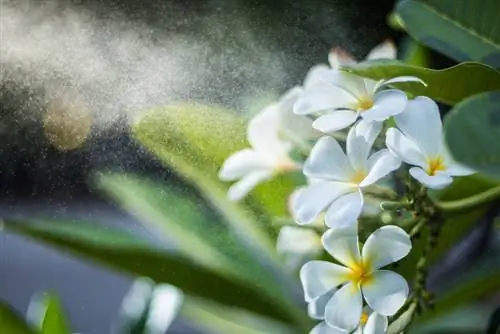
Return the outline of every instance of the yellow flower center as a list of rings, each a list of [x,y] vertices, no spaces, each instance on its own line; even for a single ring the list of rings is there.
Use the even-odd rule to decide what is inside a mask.
[[[350,182],[358,185],[359,184],[366,178],[367,174],[367,172],[363,170],[356,170],[351,176],[349,180]]]
[[[356,108],[355,109],[359,111],[364,111],[369,109],[373,107],[374,103],[372,98],[370,96],[366,95],[361,95],[363,96],[358,97],[358,100],[356,104]]]
[[[363,312],[360,319],[360,324],[364,326],[368,321],[368,317],[369,317],[367,313],[365,312]]]
[[[278,161],[275,166],[275,172],[279,174],[289,172],[298,169],[298,164],[292,160],[287,157]]]
[[[446,170],[446,167],[442,158],[438,156],[427,160],[427,167],[426,171],[428,175],[433,176],[437,173],[435,172]]]
[[[358,286],[369,282],[372,278],[370,267],[369,263],[364,262],[360,261],[362,262],[356,262],[349,266],[351,270],[351,271],[348,276],[349,281],[350,281],[356,286]]]

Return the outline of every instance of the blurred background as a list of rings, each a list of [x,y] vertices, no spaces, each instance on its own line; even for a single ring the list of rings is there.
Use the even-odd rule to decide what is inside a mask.
[[[88,179],[92,172],[101,170],[130,171],[166,182],[180,182],[130,136],[128,129],[138,112],[177,101],[192,101],[219,104],[241,113],[252,113],[294,85],[299,84],[311,65],[327,62],[327,54],[332,47],[340,45],[359,58],[388,37],[396,41],[400,36],[386,25],[386,18],[393,6],[393,1],[347,0],[283,0],[269,1],[247,0],[47,0],[0,0],[0,218],[77,218],[122,227],[155,243],[162,242],[146,231],[131,217],[121,211],[93,188]],[[58,293],[69,316],[74,331],[81,333],[108,333],[119,312],[122,301],[131,284],[132,279],[55,251],[17,236],[0,232],[0,296],[24,314],[33,293],[48,289]],[[486,220],[472,237],[474,245],[484,244]],[[171,333],[194,333],[195,329],[177,320]],[[462,260],[481,249],[474,246],[457,255]]]

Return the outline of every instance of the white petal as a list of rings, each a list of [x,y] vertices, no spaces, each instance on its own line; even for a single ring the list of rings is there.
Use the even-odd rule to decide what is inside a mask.
[[[363,295],[369,307],[379,314],[386,316],[392,316],[400,309],[407,299],[409,290],[406,280],[400,275],[391,271],[381,270],[377,270],[372,275],[371,280],[362,284]]]
[[[360,187],[368,186],[376,182],[390,173],[395,170],[399,168],[401,164],[401,160],[388,150],[384,149],[377,152],[370,157],[368,161],[368,167],[369,171],[367,176],[365,178],[360,184]]]
[[[183,292],[176,287],[166,284],[159,284],[154,291],[153,296],[150,302],[149,313],[145,326],[147,328],[147,332],[153,334],[165,333],[176,317],[181,307],[184,297]]]
[[[339,108],[343,108],[355,102],[355,98],[344,90],[330,84],[321,82],[315,84],[308,87],[308,88],[297,101],[294,106],[293,110],[295,114],[302,115],[310,114],[319,112],[330,111]],[[321,81],[321,78],[317,79]]]
[[[369,121],[362,119],[355,125],[356,131],[356,135],[359,136],[363,136],[371,149],[375,140],[379,135],[383,127],[383,123],[374,121],[374,122]]]
[[[346,150],[347,156],[354,170],[366,170],[367,166],[366,166],[368,155],[371,149],[371,146],[366,139],[364,135],[358,133],[357,126],[353,126],[349,131],[346,140]]]
[[[348,283],[338,290],[327,304],[325,314],[325,322],[332,327],[350,332],[358,327],[362,313],[362,296],[359,287],[352,283]]]
[[[317,84],[326,83],[327,83],[324,78],[328,76],[324,74],[327,73],[332,70],[329,66],[322,64],[318,65],[316,65],[311,68],[306,75],[304,80],[303,83],[303,87],[307,90],[309,91],[311,87]]]
[[[344,129],[353,124],[356,120],[358,116],[356,112],[348,110],[339,110],[337,111],[333,111],[327,114],[321,116],[315,120],[312,124],[314,128],[324,133],[335,132]]]
[[[355,191],[344,195],[334,200],[328,209],[326,213],[325,220],[326,225],[332,228],[338,228],[347,227],[355,225],[357,220],[361,214],[363,207],[363,196],[361,192],[356,189]]]
[[[256,151],[252,149],[245,149],[231,155],[224,163],[222,167],[219,172],[219,178],[224,181],[230,181],[235,180],[244,176],[252,172],[258,171],[262,171],[264,169],[272,169],[271,162],[268,161],[261,155]]]
[[[447,175],[456,176],[464,176],[474,174],[475,172],[474,170],[461,164],[455,162],[451,162],[453,163],[447,165],[446,171],[445,171]]]
[[[428,86],[427,85],[424,81],[417,77],[411,76],[398,76],[400,77],[396,77],[389,79],[380,80],[374,88],[375,91],[379,90],[384,87],[391,84],[395,83],[416,82],[423,84],[424,86]]]
[[[280,112],[280,130],[292,138],[299,140],[317,139],[321,134],[312,127],[313,119],[303,115],[298,115],[293,112],[293,106],[304,91],[301,87],[295,87],[291,89],[280,99],[278,107]]]
[[[336,288],[333,288],[326,293],[309,302],[308,307],[308,316],[314,319],[323,320],[324,318],[326,305],[336,291]]]
[[[368,320],[363,330],[363,334],[386,334],[386,333],[388,326],[388,318],[375,312],[373,312],[368,318]]]
[[[295,210],[296,206],[296,202],[299,197],[300,199],[300,194],[307,188],[306,186],[302,186],[302,187],[297,188],[289,195],[287,203],[288,205],[288,210],[290,214],[295,221],[299,220],[298,219],[295,215],[296,214]]]
[[[305,301],[310,302],[322,295],[327,293],[332,289],[341,284],[345,283],[348,272],[349,274],[349,269],[326,261],[310,261],[303,265],[300,271],[300,278],[303,288]]]
[[[407,102],[406,110],[402,113],[395,116],[395,121],[397,126],[402,132],[406,136],[419,147],[426,157],[431,157],[437,155],[441,152],[443,140],[442,124],[438,107],[436,103],[428,97],[421,96]]]
[[[367,239],[362,250],[362,257],[364,262],[370,265],[371,270],[375,270],[397,261],[405,257],[410,251],[412,247],[411,241],[409,236],[402,228],[395,226],[383,226],[372,233]]]
[[[401,133],[401,131],[395,128],[389,128],[386,133],[386,144],[388,148],[402,160],[407,163],[425,168],[427,164],[425,157],[420,150],[421,149],[417,146],[409,139]]]
[[[331,84],[336,86],[347,92],[351,95],[357,98],[368,95],[371,93],[366,90],[365,82],[365,78],[358,76],[354,74],[341,71],[337,71],[333,70],[326,75],[325,80],[328,80]],[[357,99],[353,101],[354,103]]]
[[[272,104],[264,109],[250,121],[247,130],[247,135],[249,143],[260,153],[265,153],[268,157],[281,156],[287,156],[287,147],[282,140],[279,139],[280,117],[280,112],[278,104]]]
[[[357,226],[353,226],[355,227],[332,229],[326,231],[322,238],[322,244],[326,251],[339,262],[350,268],[354,267],[358,262],[359,264],[361,258],[358,239]]]
[[[325,179],[335,181],[343,181],[347,180],[352,171],[350,164],[344,152],[336,140],[328,136],[324,136],[318,140],[312,149],[308,158],[305,163],[303,172],[307,176],[314,178]]]
[[[295,86],[284,93],[280,99],[278,104],[281,111],[292,111],[294,105],[297,100],[301,94],[303,94],[304,90],[303,88],[299,86]]]
[[[453,179],[449,176],[445,174],[439,172],[432,176],[428,175],[422,168],[414,167],[409,170],[410,175],[418,181],[427,187],[433,189],[441,189],[446,187],[452,183]]]
[[[348,184],[336,182],[323,181],[314,184],[303,189],[297,196],[293,204],[293,215],[297,221],[298,224],[309,224],[315,221],[319,214],[325,210],[335,199],[349,191],[350,189]]]
[[[303,228],[296,226],[283,226],[281,229],[277,238],[277,243],[276,245],[278,254],[312,255],[320,253],[322,248],[321,245],[321,238],[313,229]]]
[[[245,176],[240,180],[233,184],[230,188],[228,192],[228,198],[232,201],[239,201],[244,197],[255,187],[260,183],[269,179],[273,176],[273,172],[265,170],[261,171],[253,172]]]
[[[385,90],[381,92],[376,94],[374,98],[374,106],[360,114],[365,119],[369,121],[383,121],[390,117],[401,113],[404,111],[407,104],[407,99],[406,94],[399,90],[390,89],[392,90]]]
[[[474,170],[466,166],[456,162],[454,160],[446,147],[447,146],[443,146],[442,154],[444,162],[444,164],[446,167],[445,174],[452,176],[464,176],[474,174],[475,172]]]
[[[356,63],[356,61],[351,54],[350,54],[346,51],[340,47],[335,47],[337,48],[332,49],[328,56],[328,60],[331,67],[331,68],[336,69],[340,68],[342,66],[351,65]]]
[[[348,334],[348,332],[331,327],[324,321],[316,325],[309,333],[310,334]]]
[[[365,59],[369,60],[380,59],[395,59],[397,50],[393,42],[389,40],[388,39],[371,50]]]

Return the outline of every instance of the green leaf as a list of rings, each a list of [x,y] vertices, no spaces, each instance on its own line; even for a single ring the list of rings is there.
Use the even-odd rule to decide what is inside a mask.
[[[242,246],[230,232],[219,222],[220,218],[213,214],[208,207],[195,198],[188,188],[175,187],[132,175],[122,174],[107,174],[98,174],[97,179],[98,187],[111,196],[122,208],[138,218],[143,224],[155,234],[160,233],[181,253],[201,265],[214,269],[226,270],[229,265],[228,256],[234,252],[236,256],[244,256],[237,250],[241,250]]]
[[[490,311],[482,306],[468,306],[464,307],[461,307],[456,310],[442,314],[438,317],[434,317],[431,321],[415,323],[408,332],[408,334],[428,334],[432,333],[437,334],[484,334]]]
[[[467,99],[456,105],[452,111],[446,116],[444,124],[446,142],[452,155],[457,161],[469,166],[478,171],[495,178],[500,179],[500,146],[495,144],[500,136],[500,91],[494,92],[478,94]]]
[[[246,120],[235,115],[230,111],[213,106],[206,106],[194,104],[178,104],[152,110],[144,113],[133,127],[135,137],[169,166],[173,168],[183,176],[193,181],[204,179],[210,180],[216,186],[226,192],[231,183],[218,181],[217,173],[225,160],[232,154],[249,146],[246,139]],[[268,182],[259,185],[243,202],[248,208],[269,216],[282,216],[286,214],[286,199],[296,185],[292,175],[282,175]]]
[[[292,293],[300,288],[296,281],[283,271],[281,266],[269,258],[269,254],[264,254],[250,247],[229,223],[213,214],[200,200],[195,198],[187,192],[185,187],[177,189],[135,176],[119,174],[101,174],[99,178],[99,185],[116,199],[124,209],[135,215],[156,233],[161,232],[174,244],[176,249],[186,257],[201,265],[224,275],[230,275],[257,287],[270,296],[280,300],[283,308],[287,307],[297,309],[296,305],[290,305]],[[300,313],[298,317],[304,314]]]
[[[54,294],[46,293],[42,293],[34,296],[29,306],[28,312],[27,316],[31,323],[36,324],[42,334],[71,334],[70,327],[63,309],[58,298]]]
[[[186,298],[182,306],[181,313],[182,318],[191,322],[198,328],[203,330],[204,332],[217,333],[259,334],[277,333],[286,334],[300,333],[299,331],[285,324],[275,322],[270,319],[248,312],[233,309],[209,302],[204,301],[194,298]]]
[[[228,305],[242,308],[280,320],[295,323],[302,321],[295,313],[291,314],[290,309],[285,307],[275,300],[263,294],[263,290],[257,287],[251,287],[234,278],[219,275],[210,270],[193,264],[186,258],[161,249],[155,248],[123,231],[80,222],[56,221],[40,221],[33,223],[26,223],[15,221],[5,221],[5,228],[9,231],[29,237],[62,250],[87,258],[110,267],[133,275],[149,277],[158,283],[168,283],[178,287],[186,293],[212,300]]]
[[[365,77],[371,78],[376,80],[385,79],[401,76],[414,76],[423,80],[428,85],[425,86],[419,83],[402,83],[394,84],[394,86],[407,92],[415,96],[422,95],[426,96],[443,103],[453,105],[468,97],[479,93],[500,90],[500,72],[493,68],[483,64],[474,62],[466,62],[444,69],[438,70],[425,68],[411,65],[407,65],[397,60],[374,60],[362,62],[343,69],[347,71]]]
[[[425,323],[435,319],[439,319],[449,312],[454,311],[464,306],[479,302],[480,298],[488,296],[500,290],[500,280],[497,279],[500,277],[500,259],[498,249],[493,251],[494,255],[488,257],[475,263],[471,264],[469,269],[460,276],[459,282],[455,283],[451,282],[451,288],[441,296],[437,298],[434,311],[432,312],[426,312],[419,316],[415,320],[415,324]]]
[[[500,67],[500,27],[498,23],[498,13],[500,13],[500,2],[495,0],[474,1],[466,0],[404,0],[397,5],[396,11],[403,21],[403,25],[410,35],[424,44],[460,62],[470,60],[482,62],[494,67]]]
[[[16,312],[6,303],[0,300],[0,333],[25,334],[37,334],[37,332]]]
[[[431,50],[426,47],[412,38],[407,36],[401,44],[402,53],[401,60],[405,63],[409,65],[424,67],[428,67],[430,64],[431,54]]]

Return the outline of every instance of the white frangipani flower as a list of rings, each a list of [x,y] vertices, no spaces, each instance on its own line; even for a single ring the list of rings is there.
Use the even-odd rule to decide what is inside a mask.
[[[408,285],[404,278],[395,272],[379,269],[405,257],[411,249],[411,241],[409,235],[399,227],[393,226],[384,226],[372,233],[367,239],[360,253],[357,231],[355,228],[329,229],[322,238],[323,246],[341,265],[323,261],[310,261],[301,268],[300,275],[306,302],[316,301],[318,297],[328,293],[335,287],[340,286],[328,301],[325,308],[325,321],[327,325],[336,329],[349,332],[358,328],[363,310],[363,298],[373,311],[383,316],[392,316],[401,308],[408,296],[409,290]]]
[[[315,84],[322,81],[323,73],[327,73],[332,69],[339,70],[341,66],[352,65],[358,63],[353,56],[339,46],[331,50],[328,56],[329,65],[322,64],[312,67],[307,74],[303,84],[306,91]],[[380,44],[370,51],[364,60],[387,59],[396,59],[396,49],[394,43],[388,40]]]
[[[312,121],[306,117],[293,114],[292,106],[302,92],[302,88],[296,87],[289,91],[276,103],[270,105],[264,109],[251,120],[247,129],[247,138],[252,148],[242,150],[231,155],[224,163],[219,173],[219,178],[224,181],[232,181],[239,180],[229,189],[228,196],[231,200],[237,201],[241,199],[259,183],[272,178],[277,174],[299,169],[301,165],[290,158],[289,154],[294,145],[294,140],[302,141],[314,138],[317,134],[311,126]]]
[[[318,180],[300,192],[295,201],[293,211],[299,224],[308,224],[316,220],[319,214],[326,210],[325,221],[328,226],[333,227],[354,224],[362,211],[364,202],[362,189],[373,184],[399,167],[401,163],[399,159],[388,150],[383,149],[369,156],[370,152],[375,139],[381,130],[382,123],[369,123],[362,121],[349,130],[346,143],[347,149],[347,156],[335,139],[327,136],[321,138],[312,149],[309,157],[305,164],[303,171],[305,175]]]
[[[441,119],[438,107],[436,103],[428,97],[420,96],[408,102],[405,112],[394,117],[397,128],[390,128],[386,134],[386,144],[388,148],[402,160],[407,163],[417,167],[411,167],[409,171],[413,178],[430,188],[440,189],[445,187],[452,183],[452,176],[462,176],[474,173],[471,169],[461,165],[454,161],[445,146]]]
[[[308,313],[311,318],[319,320],[323,320],[314,327],[310,332],[310,334],[350,334],[350,332],[331,327],[324,321],[325,315],[325,309],[327,304],[337,290],[335,287],[326,293],[320,296],[308,303]],[[385,334],[388,327],[388,318],[372,311],[369,307],[364,307],[358,327],[352,334]]]
[[[388,321],[387,317],[379,314],[375,312],[372,312],[366,307],[361,316],[359,325],[355,331],[351,334],[386,334],[388,326]],[[330,326],[324,321],[323,321],[318,324],[311,330],[310,334],[350,334],[350,332],[334,328]]]
[[[415,77],[403,76],[390,79],[377,81],[334,69],[321,71],[315,74],[313,84],[309,85],[294,105],[294,112],[299,115],[304,115],[318,113],[322,114],[313,123],[314,128],[325,133],[341,130],[351,125],[360,117],[368,121],[382,121],[403,111],[406,106],[407,98],[405,93],[396,89],[384,89],[390,84],[401,82],[423,82]]]

